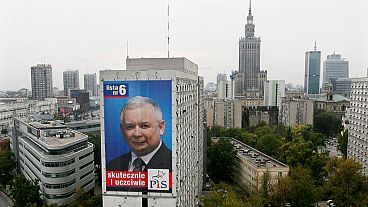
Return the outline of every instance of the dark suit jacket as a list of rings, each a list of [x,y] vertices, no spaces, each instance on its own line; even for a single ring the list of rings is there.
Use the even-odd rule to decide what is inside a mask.
[[[147,171],[147,169],[169,169],[170,172],[172,172],[172,154],[171,150],[168,149],[164,143],[162,141],[162,145],[147,164],[144,170],[145,171]],[[131,152],[129,152],[125,154],[116,158],[108,163],[106,169],[112,171],[128,171],[129,165],[129,163],[131,159]]]

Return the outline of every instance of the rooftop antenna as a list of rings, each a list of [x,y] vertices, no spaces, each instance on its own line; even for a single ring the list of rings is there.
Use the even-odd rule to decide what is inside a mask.
[[[317,50],[316,41],[315,39],[314,51],[316,51]]]
[[[129,59],[129,52],[128,54],[129,50],[129,45],[127,40],[127,46],[126,51],[127,49],[126,54],[127,52],[127,57],[125,58]]]
[[[169,32],[170,28],[170,24],[169,23],[170,23],[169,19],[170,21],[169,16],[169,0],[168,1],[168,5],[167,10],[168,20],[167,24],[168,22],[167,38],[168,50],[168,58],[170,58],[170,50],[169,52],[170,48],[169,45],[170,41],[169,37],[170,33]]]

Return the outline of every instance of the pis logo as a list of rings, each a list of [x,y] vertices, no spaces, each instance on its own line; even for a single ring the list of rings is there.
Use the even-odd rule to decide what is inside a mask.
[[[148,169],[148,190],[169,190],[169,170],[167,169]]]

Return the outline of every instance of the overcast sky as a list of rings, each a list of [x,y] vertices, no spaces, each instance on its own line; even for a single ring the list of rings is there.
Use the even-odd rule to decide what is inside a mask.
[[[167,0],[0,0],[0,90],[11,89],[30,88],[30,66],[45,62],[52,65],[54,86],[62,88],[62,72],[68,69],[80,71],[80,86],[83,87],[83,74],[97,72],[102,69],[125,69],[126,45],[129,41],[129,57],[167,57]],[[350,62],[350,77],[365,77],[368,64],[368,0],[252,0],[252,6],[256,35],[261,37],[261,67],[268,70],[268,79],[283,79],[287,82],[303,84],[305,51],[312,50],[316,39],[318,49],[322,51],[322,62],[327,55],[335,52],[340,54]],[[244,35],[244,27],[248,12],[249,0],[170,0],[170,56],[185,57],[197,64],[201,75],[205,77],[205,82],[216,81],[216,73],[225,73],[229,75],[231,70],[238,69],[238,46],[239,38]]]

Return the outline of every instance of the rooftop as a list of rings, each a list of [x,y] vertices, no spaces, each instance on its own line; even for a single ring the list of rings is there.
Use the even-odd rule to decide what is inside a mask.
[[[234,144],[234,148],[238,151],[238,156],[245,159],[251,163],[253,165],[258,168],[274,168],[279,167],[277,168],[283,167],[287,168],[289,167],[285,164],[261,152],[237,140],[233,138],[232,137],[230,143]]]
[[[34,121],[25,122],[29,127],[27,128],[27,132],[35,136],[40,144],[49,149],[62,149],[87,140],[88,136],[84,134],[70,129],[62,125],[52,121],[40,121],[42,122]]]

